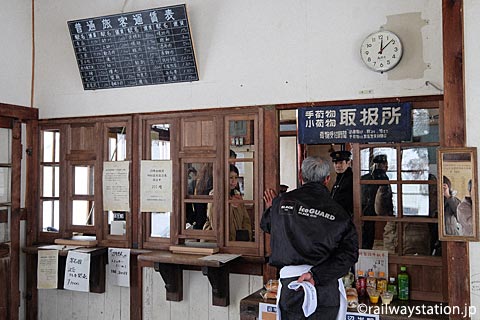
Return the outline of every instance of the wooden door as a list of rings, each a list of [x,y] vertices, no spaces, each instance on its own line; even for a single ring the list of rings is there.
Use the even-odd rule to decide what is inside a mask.
[[[18,268],[19,262],[19,231],[20,221],[19,217],[20,207],[20,160],[21,154],[13,155],[16,150],[21,149],[21,122],[12,119],[0,117],[0,283],[5,284],[4,290],[0,290],[0,318],[11,319],[18,318],[18,312],[13,306],[19,306],[19,302],[18,295],[12,295],[12,292],[18,292],[19,288]]]
[[[19,260],[20,252],[20,227],[21,213],[28,211],[20,209],[22,162],[22,131],[27,132],[38,119],[38,109],[17,106],[0,103],[0,286],[0,319],[8,319],[15,320],[20,318],[20,288],[19,284],[20,268]],[[32,149],[28,147],[27,154],[32,155]]]

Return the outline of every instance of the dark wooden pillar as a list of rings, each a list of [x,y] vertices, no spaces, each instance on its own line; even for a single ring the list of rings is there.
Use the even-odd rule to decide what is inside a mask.
[[[466,140],[465,115],[464,88],[464,67],[463,44],[463,1],[459,0],[443,0],[442,6],[443,30],[444,90],[444,118],[449,120],[443,122],[443,146],[450,147],[460,147],[465,146]],[[448,301],[450,306],[457,306],[461,307],[466,304],[470,305],[469,265],[468,242],[453,242],[451,241],[447,243],[447,266],[448,288]],[[466,319],[459,315],[451,315],[449,319]]]
[[[280,181],[279,162],[279,129],[278,112],[274,106],[264,108],[264,126],[263,130],[264,138],[264,168],[268,168],[268,170],[264,170],[264,185],[266,189],[273,189],[278,193]],[[263,270],[263,277],[264,283],[269,279],[276,279],[277,269],[265,263]],[[270,242],[270,236],[265,233],[265,252],[267,256],[271,253]]]

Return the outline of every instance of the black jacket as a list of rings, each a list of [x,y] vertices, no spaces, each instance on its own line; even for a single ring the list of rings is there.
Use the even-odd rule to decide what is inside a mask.
[[[353,215],[353,172],[351,167],[348,167],[344,173],[337,174],[335,183],[330,193],[332,198],[338,203],[351,215]]]
[[[322,301],[318,301],[319,305],[338,305],[338,295],[332,293],[338,290],[338,279],[345,275],[358,259],[358,237],[350,216],[337,202],[330,198],[329,190],[321,183],[307,183],[299,188],[281,195],[274,200],[271,208],[267,209],[262,218],[261,227],[264,231],[271,234],[271,246],[272,252],[268,262],[272,265],[280,268],[285,266],[306,264],[313,265],[312,271],[317,288],[317,292]]]

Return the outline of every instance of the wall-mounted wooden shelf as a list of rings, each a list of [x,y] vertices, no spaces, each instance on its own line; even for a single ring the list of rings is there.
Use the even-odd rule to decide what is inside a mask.
[[[105,287],[107,256],[107,247],[96,247],[94,248],[81,248],[77,249],[85,253],[89,253],[91,258],[90,263],[90,269],[89,282],[90,292],[97,293],[105,293]],[[69,250],[59,250],[58,273],[58,282],[57,289],[63,289],[67,255]],[[35,257],[35,265],[37,264],[38,252],[41,246],[29,246],[22,249],[27,254],[29,254]],[[37,273],[31,275],[34,279],[34,283],[36,283]]]
[[[172,301],[183,301],[183,269],[187,266],[194,266],[201,267],[203,275],[207,276],[212,287],[212,304],[216,306],[229,306],[229,283],[230,265],[235,259],[229,261],[225,263],[213,260],[207,260],[199,259],[207,255],[173,253],[166,251],[155,251],[142,254],[138,257],[139,261],[154,263],[155,270],[160,273],[165,283],[165,287],[167,292],[167,300]]]

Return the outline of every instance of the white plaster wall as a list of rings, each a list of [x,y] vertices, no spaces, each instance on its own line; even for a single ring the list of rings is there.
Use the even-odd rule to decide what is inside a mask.
[[[478,18],[480,14],[480,1],[476,0],[464,0],[464,32],[465,64],[465,96],[466,110],[467,146],[480,148],[480,137],[478,129],[478,121],[480,117],[480,61],[478,58],[480,54],[480,44],[478,40],[479,25],[478,24]],[[472,241],[469,245],[470,273],[470,284],[471,300],[470,305],[475,308],[476,314],[472,315],[472,320],[480,320],[480,244]],[[479,193],[477,189],[475,196],[478,197]],[[477,207],[476,217],[479,218]]]
[[[30,106],[31,78],[32,63],[31,62],[32,51],[31,22],[31,0],[0,0],[0,29],[2,34],[0,56],[0,103],[5,103],[24,106]]]
[[[165,284],[159,273],[150,268],[144,268],[143,273],[144,280],[143,289],[143,320],[170,320],[174,319],[211,320],[240,320],[240,300],[262,287],[263,281],[262,276],[254,276],[230,274],[230,305],[226,307],[212,306],[212,290],[208,278],[199,271],[184,271],[183,275],[184,283],[184,299],[179,302],[166,301],[166,295]],[[86,293],[63,290],[39,290],[39,304],[38,319],[53,320],[76,319],[102,320],[107,319],[123,320],[130,319],[130,289],[111,285],[107,281],[105,294]]]
[[[185,83],[90,91],[84,91],[81,81],[66,23],[70,20],[165,6],[179,3],[171,0],[160,1],[146,0],[125,1],[111,0],[84,0],[80,3],[72,0],[43,0],[36,3],[35,35],[36,41],[35,104],[39,109],[41,118],[171,110],[254,105],[312,101],[437,94],[438,90],[424,84],[426,80],[438,84],[442,83],[441,14],[441,0],[342,0],[334,1],[300,0],[279,1],[271,0],[201,0],[186,0],[201,81]],[[363,65],[359,53],[361,42],[369,34],[386,24],[400,35],[405,45],[405,54],[399,66],[391,72],[383,74],[372,72]],[[419,18],[415,22],[405,17],[416,12]],[[408,19],[398,26],[398,19]],[[367,95],[359,92],[371,90]]]

